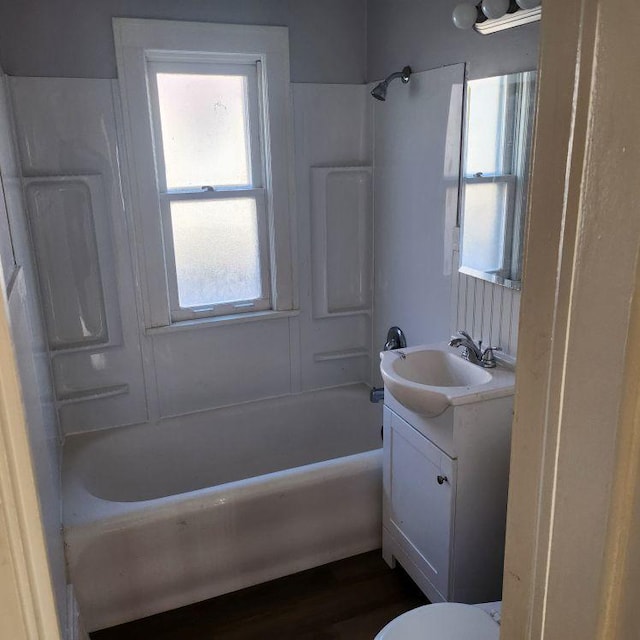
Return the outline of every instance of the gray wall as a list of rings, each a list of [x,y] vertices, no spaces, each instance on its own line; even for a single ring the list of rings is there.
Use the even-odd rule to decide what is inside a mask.
[[[452,223],[455,219],[459,177],[459,162],[464,74],[464,66],[459,64],[415,74],[408,86],[395,85],[386,102],[374,102],[374,225],[375,235],[374,350],[379,351],[383,346],[388,328],[397,324],[405,332],[408,346],[441,342],[449,338],[449,322],[451,283],[450,271],[445,269],[446,255],[445,237],[450,237]],[[380,383],[379,362],[374,358],[372,376],[374,383]]]
[[[378,80],[408,64],[417,72],[459,62],[467,62],[469,78],[476,78],[537,68],[539,22],[488,36],[483,36],[474,31],[462,31],[454,27],[451,18],[452,10],[460,0],[368,0],[368,81]]]
[[[111,21],[113,16],[288,26],[290,30],[291,74],[293,82],[338,83],[361,83],[365,81],[366,47],[366,0],[33,0],[32,0],[7,1],[0,3],[0,63],[7,74],[17,76],[116,78],[116,68]]]

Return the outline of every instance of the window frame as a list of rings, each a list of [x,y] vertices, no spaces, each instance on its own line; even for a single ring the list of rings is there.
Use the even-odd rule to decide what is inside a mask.
[[[196,319],[215,321],[219,316],[228,317],[295,310],[298,303],[294,283],[294,232],[292,215],[289,62],[288,32],[287,28],[115,18],[113,22],[125,135],[125,147],[131,185],[131,218],[142,294],[144,325],[148,330]],[[213,191],[182,189],[170,192],[166,189],[164,167],[159,167],[157,158],[162,156],[161,139],[151,100],[158,101],[153,75],[159,68],[212,69],[245,64],[256,68],[257,118],[259,129],[252,145],[251,163],[252,185],[217,188]],[[241,301],[198,308],[181,308],[178,303],[176,275],[170,224],[170,200],[211,199],[244,197],[255,199],[259,224],[261,269],[263,284],[263,297],[254,301]]]
[[[167,60],[167,55],[159,56],[147,55],[147,78],[156,169],[170,314],[171,322],[267,310],[271,308],[267,211],[265,203],[264,154],[262,139],[263,124],[260,114],[261,110],[259,78],[259,62],[251,62],[244,56],[220,60],[219,56],[198,56],[196,60]],[[167,174],[160,114],[160,101],[157,79],[158,73],[171,73],[189,75],[245,75],[247,84],[247,102],[246,119],[248,127],[247,138],[250,181],[246,184],[201,185],[200,189],[193,187],[168,188],[166,178]],[[171,206],[172,202],[228,200],[236,198],[253,199],[256,208],[261,282],[261,297],[183,307],[179,301],[179,291],[175,251],[173,241]]]
[[[460,236],[459,245],[460,273],[486,280],[487,273],[501,279],[495,282],[501,283],[514,281],[514,260],[520,257],[514,250],[514,230],[516,226],[516,195],[518,184],[522,179],[520,168],[521,160],[515,157],[513,144],[508,144],[508,137],[516,138],[520,133],[521,120],[515,111],[511,91],[520,89],[512,86],[509,76],[502,76],[500,84],[499,111],[496,117],[500,126],[495,144],[495,148],[500,150],[499,165],[496,172],[473,172],[473,168],[468,167],[467,139],[470,125],[470,102],[468,94],[465,100],[464,127],[464,142],[461,161],[461,169],[459,207],[459,220]],[[500,267],[495,270],[480,271],[462,264],[464,248],[464,212],[468,186],[489,183],[503,184],[506,188],[505,199],[505,208],[501,215],[502,227],[502,236],[500,240]]]

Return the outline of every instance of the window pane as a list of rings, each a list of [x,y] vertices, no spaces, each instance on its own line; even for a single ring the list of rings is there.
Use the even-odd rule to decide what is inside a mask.
[[[157,73],[161,126],[167,189],[223,185],[234,186],[251,184],[249,137],[247,117],[247,76],[221,75],[204,75],[177,73]]]
[[[262,296],[257,215],[255,199],[237,198],[228,200],[171,202],[171,213],[179,302],[181,308],[195,307],[227,302],[253,300]]]
[[[505,98],[504,77],[497,77],[473,81],[468,84],[469,103],[467,130],[465,175],[470,176],[480,173],[484,175],[496,175],[504,172],[505,142],[504,138]]]
[[[464,200],[464,229],[461,262],[463,266],[484,272],[497,272],[504,268],[504,244],[508,197],[508,185],[502,181],[494,183],[473,183],[465,185]]]

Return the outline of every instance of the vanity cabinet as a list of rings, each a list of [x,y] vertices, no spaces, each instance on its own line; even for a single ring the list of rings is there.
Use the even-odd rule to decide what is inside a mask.
[[[452,601],[471,603],[495,601],[501,598],[512,410],[512,396],[450,407],[437,418],[427,418],[409,411],[385,391],[384,424],[384,455],[383,556],[391,567],[398,561],[432,602]]]

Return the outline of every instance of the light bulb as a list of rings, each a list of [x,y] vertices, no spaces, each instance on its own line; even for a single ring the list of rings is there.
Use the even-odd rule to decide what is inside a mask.
[[[509,8],[510,0],[482,0],[482,10],[486,17],[490,19],[496,19],[504,16]]]
[[[539,6],[541,4],[541,0],[516,0],[517,5],[522,9],[532,9]]]
[[[477,21],[478,14],[476,6],[468,3],[463,3],[456,6],[453,12],[453,22],[456,27],[460,29],[471,29]]]

